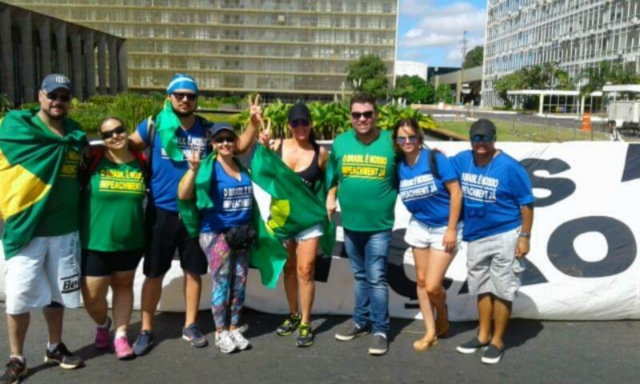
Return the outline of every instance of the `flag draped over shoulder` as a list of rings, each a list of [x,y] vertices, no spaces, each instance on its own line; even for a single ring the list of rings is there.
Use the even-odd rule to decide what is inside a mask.
[[[170,100],[166,98],[163,110],[156,116],[155,122],[157,129],[157,131],[160,135],[162,147],[169,158],[175,161],[184,161],[184,155],[178,146],[176,132],[181,126],[180,120],[173,110]]]
[[[47,130],[36,116],[40,109],[12,111],[5,117],[0,126],[0,212],[5,221],[5,227],[2,239],[6,259],[15,255],[31,240],[44,211],[51,190],[56,180],[67,151],[71,149],[80,152],[87,143],[86,137],[77,124],[71,120],[65,120],[65,137],[60,137]]]
[[[257,233],[257,238],[253,247],[250,251],[250,264],[260,271],[262,284],[274,290],[287,258],[287,252],[280,240],[271,232],[267,228],[265,223],[261,218],[260,213],[254,199],[252,214],[252,221]],[[200,226],[200,214],[202,210],[214,208],[214,203],[210,197],[210,191],[216,156],[215,151],[202,160],[195,182],[195,198],[190,200],[182,200],[178,198],[178,206],[182,221],[185,225],[190,236],[198,238]],[[245,172],[250,173],[238,160],[237,165]]]
[[[271,197],[267,227],[280,239],[289,239],[317,224],[323,225],[324,234],[321,240],[321,247],[326,257],[331,257],[335,242],[335,225],[329,221],[326,209],[326,190],[324,181],[318,179],[313,191],[272,151],[257,143],[251,163],[252,181]]]

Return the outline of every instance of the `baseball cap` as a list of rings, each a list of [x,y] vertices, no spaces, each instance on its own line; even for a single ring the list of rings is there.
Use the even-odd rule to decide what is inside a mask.
[[[220,122],[213,124],[213,125],[210,130],[211,137],[213,137],[219,133],[219,132],[224,131],[226,130],[235,135],[235,133],[233,127],[230,123],[226,122]]]
[[[288,115],[288,122],[292,122],[296,120],[305,120],[309,122],[312,121],[310,112],[307,106],[303,102],[298,102],[292,106],[289,110]]]
[[[487,136],[496,137],[496,127],[493,122],[487,119],[479,119],[471,125],[469,135],[471,137],[478,135],[483,135]]]
[[[65,89],[70,93],[72,92],[72,88],[70,79],[66,76],[61,74],[51,74],[46,76],[42,83],[41,88],[44,91],[48,93],[52,92],[58,89]]]

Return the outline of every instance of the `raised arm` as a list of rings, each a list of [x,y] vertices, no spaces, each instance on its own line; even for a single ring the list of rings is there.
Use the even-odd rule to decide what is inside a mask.
[[[250,115],[249,122],[245,131],[239,137],[237,150],[238,154],[244,154],[252,147],[255,142],[259,132],[259,128],[264,126],[261,107],[259,103],[261,95],[257,94],[254,100],[250,95],[248,99]]]
[[[193,146],[192,146],[189,157],[187,160],[189,165],[189,169],[183,177],[179,185],[178,192],[178,198],[181,200],[189,200],[194,198],[195,194],[195,180],[201,163],[199,150],[194,150]]]

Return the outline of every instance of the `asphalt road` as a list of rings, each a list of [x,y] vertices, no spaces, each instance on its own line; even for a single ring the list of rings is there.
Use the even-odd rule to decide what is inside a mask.
[[[293,336],[279,337],[273,332],[283,317],[247,311],[243,320],[250,326],[246,334],[253,344],[252,350],[225,356],[213,346],[202,349],[192,348],[181,339],[182,314],[170,313],[159,314],[156,319],[156,347],[149,355],[125,362],[117,361],[114,355],[97,351],[92,345],[94,327],[83,310],[69,310],[66,317],[64,339],[68,347],[86,360],[86,367],[71,372],[42,364],[46,338],[46,326],[40,314],[34,314],[27,339],[25,353],[30,371],[26,382],[33,383],[259,383],[476,383],[624,383],[637,382],[640,371],[640,322],[629,321],[613,322],[545,322],[518,320],[512,322],[506,342],[508,349],[501,363],[496,366],[485,366],[480,361],[480,354],[462,355],[455,351],[455,347],[475,335],[475,323],[456,323],[452,325],[451,335],[427,352],[415,353],[411,348],[412,342],[420,337],[424,328],[421,321],[392,320],[390,352],[384,357],[372,357],[367,354],[370,336],[347,342],[337,342],[332,335],[348,318],[342,317],[315,317],[312,324],[317,334],[315,345],[307,349],[295,348]],[[210,312],[202,311],[198,321],[209,340],[213,339],[213,324]],[[0,355],[8,357],[8,345],[5,321],[0,321]],[[129,336],[134,337],[139,328],[139,313],[135,313]]]

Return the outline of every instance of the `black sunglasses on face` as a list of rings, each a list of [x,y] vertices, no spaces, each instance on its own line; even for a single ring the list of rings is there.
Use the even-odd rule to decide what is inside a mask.
[[[351,116],[354,120],[358,120],[362,117],[364,117],[366,119],[370,119],[373,117],[374,113],[374,111],[368,111],[364,112],[351,112]]]
[[[126,133],[126,128],[122,126],[119,126],[109,131],[105,131],[101,132],[101,135],[104,140],[111,138],[115,135],[121,135],[125,133]]]
[[[396,138],[396,142],[401,145],[403,145],[407,142],[409,142],[412,144],[416,144],[418,140],[418,138],[416,135],[412,135],[407,137],[399,136]]]
[[[68,102],[71,100],[71,96],[68,94],[62,94],[54,92],[48,92],[46,96],[48,100],[55,101],[59,100],[63,102]]]
[[[214,138],[214,142],[220,144],[227,142],[225,143],[234,143],[236,139],[234,136],[220,136]]]
[[[494,141],[494,137],[490,135],[475,135],[471,137],[471,142],[475,143],[484,142],[492,142]]]
[[[185,97],[189,100],[187,101],[193,101],[197,99],[197,95],[192,93],[187,93],[175,92],[171,94],[176,98],[176,99],[180,101],[184,99]]]
[[[304,127],[308,127],[310,124],[310,122],[306,120],[302,119],[298,119],[290,122],[290,126],[295,129],[301,126]]]

